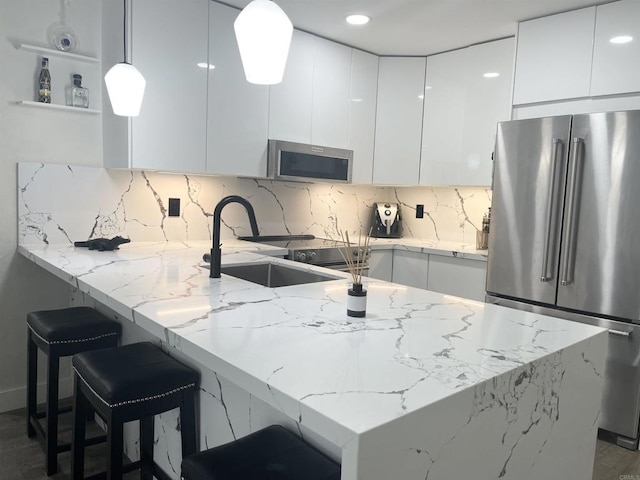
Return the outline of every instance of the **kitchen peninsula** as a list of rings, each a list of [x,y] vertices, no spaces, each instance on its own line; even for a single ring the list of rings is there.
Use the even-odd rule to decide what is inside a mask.
[[[223,274],[221,279],[210,279],[201,259],[210,242],[174,242],[132,243],[112,252],[96,252],[65,245],[21,245],[18,252],[76,288],[85,301],[113,314],[125,324],[124,342],[153,338],[173,354],[201,369],[203,377],[200,400],[202,450],[244,435],[271,423],[283,423],[343,463],[342,480],[440,480],[461,478],[526,480],[556,478],[582,480],[590,478],[595,447],[607,336],[604,329],[480,303],[377,280],[364,282],[368,292],[367,317],[359,320],[346,316],[347,275],[331,271],[336,280],[271,289]],[[222,265],[270,261],[292,263],[266,255],[284,254],[276,249],[237,241],[224,241]],[[165,459],[177,478],[179,458],[175,416],[165,416],[157,421],[156,457]],[[296,268],[318,269],[297,263]]]

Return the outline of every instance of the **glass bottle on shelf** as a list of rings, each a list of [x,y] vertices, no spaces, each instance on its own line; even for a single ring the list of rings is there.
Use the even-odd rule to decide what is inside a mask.
[[[87,88],[82,87],[81,83],[82,81],[82,76],[79,74],[72,74],[73,84],[67,88],[67,105],[75,107],[88,108],[89,106],[89,92]]]
[[[48,67],[48,58],[43,57],[41,61],[41,69],[39,75],[38,101],[42,103],[51,103],[51,78],[50,73]]]

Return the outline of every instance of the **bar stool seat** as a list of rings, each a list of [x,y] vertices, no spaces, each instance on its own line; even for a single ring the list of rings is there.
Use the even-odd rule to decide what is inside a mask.
[[[340,480],[341,468],[338,463],[330,459],[310,445],[279,425],[273,425],[234,441],[196,454],[184,459],[182,463],[182,480]]]
[[[153,475],[161,479],[169,477],[153,461],[154,415],[180,407],[180,420],[183,457],[196,452],[195,394],[199,383],[199,373],[174,359],[152,343],[142,342],[119,347],[81,353],[74,356],[72,362],[75,375],[72,467],[71,471],[73,480],[82,479],[84,474],[84,447],[85,425],[83,421],[86,409],[90,405],[107,424],[107,438],[108,446],[107,479],[120,479],[125,471],[142,468],[142,479],[151,479]],[[140,419],[140,460],[124,466],[122,461],[123,451],[123,423]]]
[[[57,472],[57,453],[70,450],[70,444],[58,444],[58,414],[70,411],[70,408],[58,409],[59,375],[59,358],[90,350],[116,346],[121,332],[120,324],[90,307],[73,307],[62,309],[31,312],[27,316],[28,336],[27,357],[27,435],[31,437],[37,435],[44,448],[46,459],[45,469],[48,476]],[[47,386],[46,411],[41,413],[37,412],[37,353],[38,347],[47,357]],[[44,430],[37,419],[46,418],[46,428]],[[104,440],[103,436],[91,440],[91,444]]]

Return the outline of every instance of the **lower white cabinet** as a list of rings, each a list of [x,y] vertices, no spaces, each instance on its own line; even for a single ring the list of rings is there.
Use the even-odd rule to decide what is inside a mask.
[[[413,252],[409,251],[395,250],[393,256],[393,263],[392,282],[401,284],[418,288],[427,289],[428,280],[429,258],[428,254]]]
[[[484,302],[487,263],[484,261],[401,250],[392,250],[372,250],[370,257],[369,277],[441,293]]]
[[[480,301],[484,301],[486,278],[486,262],[478,260],[465,259],[435,255],[429,255],[429,263],[427,289],[433,291],[441,293]]]
[[[387,250],[372,250],[369,259],[369,271],[368,276],[372,278],[383,280],[391,282],[392,281],[393,261],[393,249]]]

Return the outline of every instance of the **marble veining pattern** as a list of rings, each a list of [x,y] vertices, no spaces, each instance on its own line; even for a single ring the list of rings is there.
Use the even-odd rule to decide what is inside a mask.
[[[66,246],[20,247],[21,253],[58,276],[72,282],[82,292],[161,342],[169,349],[211,370],[201,395],[216,411],[217,424],[226,433],[219,435],[205,428],[205,444],[215,444],[237,438],[274,417],[307,436],[317,435],[341,451],[345,479],[387,480],[393,478],[412,480],[456,478],[450,471],[470,475],[474,468],[485,473],[475,478],[542,479],[531,472],[551,472],[545,464],[566,472],[557,445],[570,432],[580,434],[574,453],[591,466],[598,412],[606,338],[606,332],[598,328],[379,281],[368,280],[367,318],[359,320],[345,316],[347,276],[322,283],[270,289],[224,275],[221,279],[209,279],[200,257],[208,242],[161,242],[123,245],[117,252],[91,252]],[[254,245],[228,240],[223,248],[225,264],[265,261],[266,256],[249,252]],[[492,462],[453,461],[453,446],[457,452],[469,450],[469,459],[486,449],[490,451]],[[561,478],[583,479],[575,472]],[[573,416],[579,404],[582,420]],[[318,269],[295,263],[298,268]]]
[[[368,232],[372,207],[375,202],[388,201],[398,202],[403,210],[404,239],[412,239],[436,247],[441,241],[467,248],[475,242],[475,232],[490,202],[490,190],[482,188],[460,187],[391,187],[385,186],[282,182],[266,180],[179,174],[165,174],[149,171],[118,170],[54,164],[20,163],[18,167],[19,213],[19,244],[71,244],[75,240],[122,235],[136,241],[194,241],[211,239],[212,212],[216,203],[226,195],[235,194],[246,197],[254,206],[261,234],[312,234],[321,238],[340,238],[339,231]],[[241,206],[231,204],[223,211],[221,239],[251,234],[246,216]],[[181,199],[181,216],[168,217],[168,201],[169,197]],[[425,205],[425,219],[415,219],[416,203]]]

